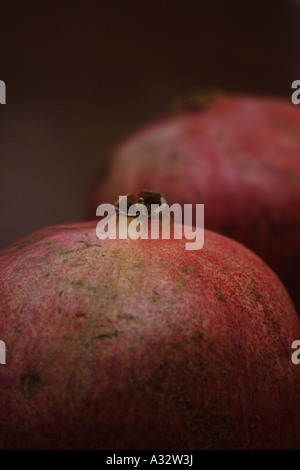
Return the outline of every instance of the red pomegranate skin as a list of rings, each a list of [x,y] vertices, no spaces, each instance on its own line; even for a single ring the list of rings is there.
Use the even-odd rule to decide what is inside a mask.
[[[206,231],[204,248],[198,251],[185,251],[185,240],[98,240],[95,231],[95,222],[55,226],[40,230],[0,251],[0,331],[7,350],[7,364],[0,366],[0,449],[7,449],[255,449],[288,449],[296,447],[299,424],[299,368],[291,362],[291,343],[300,338],[300,324],[287,292],[274,273],[254,254],[238,243],[215,233]]]
[[[282,280],[300,311],[300,110],[290,102],[281,99],[240,96],[220,96],[212,104],[197,112],[183,113],[169,117],[148,127],[131,137],[115,151],[107,178],[100,176],[93,183],[89,198],[89,217],[95,218],[96,208],[100,203],[107,202],[114,203],[120,194],[136,193],[145,188],[157,191],[164,187],[164,195],[169,203],[205,203],[205,227],[235,239],[246,245],[266,261]]]

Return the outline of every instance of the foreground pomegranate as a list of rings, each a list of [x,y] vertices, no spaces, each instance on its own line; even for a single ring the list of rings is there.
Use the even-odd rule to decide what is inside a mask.
[[[185,251],[185,240],[99,240],[95,234],[96,222],[48,227],[20,240],[0,252],[0,332],[7,348],[7,364],[0,366],[0,448],[101,449],[285,449],[295,448],[299,423],[299,371],[291,360],[291,343],[300,337],[299,321],[288,295],[276,276],[258,257],[238,243],[212,232],[206,231],[204,249],[197,251]]]
[[[98,204],[105,202],[114,202],[119,195],[133,191],[136,195],[143,187],[157,191],[163,187],[168,203],[205,203],[205,227],[217,231],[241,242],[256,252],[275,270],[290,292],[296,305],[300,310],[300,113],[298,108],[290,102],[277,99],[220,96],[197,111],[176,115],[154,125],[135,135],[117,150],[107,180],[101,176],[95,183],[90,194],[89,215],[94,218]]]

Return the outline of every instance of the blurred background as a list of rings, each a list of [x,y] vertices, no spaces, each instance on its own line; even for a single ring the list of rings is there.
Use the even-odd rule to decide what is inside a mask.
[[[0,3],[0,79],[5,81],[7,89],[7,105],[0,105],[0,209],[1,217],[0,248],[30,232],[47,225],[79,220],[84,217],[87,191],[91,180],[100,167],[108,162],[111,149],[128,135],[157,117],[168,113],[175,98],[195,89],[216,88],[227,91],[277,95],[291,99],[291,82],[300,78],[299,62],[300,40],[300,3],[295,0],[250,1],[230,0],[153,0],[19,1],[12,1]]]

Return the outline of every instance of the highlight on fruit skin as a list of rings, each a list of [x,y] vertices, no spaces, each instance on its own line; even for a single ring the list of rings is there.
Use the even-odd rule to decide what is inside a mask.
[[[289,101],[280,98],[217,94],[206,99],[202,96],[188,102],[186,108],[180,102],[180,110],[134,134],[122,144],[107,158],[108,168],[104,166],[91,185],[88,202],[88,218],[95,218],[96,207],[103,202],[114,203],[118,195],[133,192],[136,196],[144,187],[157,192],[162,189],[169,204],[201,203],[205,205],[205,227],[211,229],[243,243],[264,259],[278,275],[288,290],[296,306],[300,311],[300,110]]]
[[[238,243],[206,229],[204,248],[196,252],[185,251],[184,240],[99,240],[96,235],[96,221],[83,223],[60,225],[39,230],[0,251],[0,331],[7,348],[7,364],[1,367],[0,396],[0,449],[151,449],[296,449],[300,422],[299,397],[299,369],[291,361],[291,343],[300,337],[300,324],[290,298],[276,275],[253,253]]]

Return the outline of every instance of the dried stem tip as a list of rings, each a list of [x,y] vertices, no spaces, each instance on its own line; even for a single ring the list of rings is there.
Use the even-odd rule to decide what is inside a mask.
[[[141,190],[139,197],[137,202],[133,194],[129,194],[125,197],[127,197],[127,211],[130,206],[136,203],[143,204],[146,206],[148,213],[148,217],[152,216],[151,215],[151,204],[157,204],[162,205],[160,204],[166,203],[164,196],[160,193],[148,190]],[[118,214],[119,210],[119,201],[118,201],[114,204]]]

